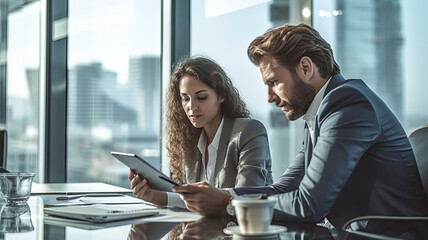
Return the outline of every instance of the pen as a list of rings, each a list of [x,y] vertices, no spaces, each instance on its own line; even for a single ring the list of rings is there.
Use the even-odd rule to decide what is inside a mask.
[[[69,200],[76,199],[82,197],[107,197],[122,196],[122,194],[118,194],[112,193],[110,194],[85,194],[73,195],[59,196],[55,199],[60,200]]]

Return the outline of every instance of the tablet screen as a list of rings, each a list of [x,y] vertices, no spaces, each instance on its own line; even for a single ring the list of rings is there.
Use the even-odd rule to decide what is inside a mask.
[[[180,185],[169,177],[164,174],[142,158],[135,154],[130,153],[112,152],[111,154],[120,161],[131,169],[135,170],[138,173],[144,178],[148,179],[148,185],[152,188],[157,190],[166,191],[172,191],[172,186],[176,186]]]

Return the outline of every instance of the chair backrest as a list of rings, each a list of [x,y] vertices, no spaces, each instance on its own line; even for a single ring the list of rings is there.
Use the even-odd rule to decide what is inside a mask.
[[[6,166],[7,148],[7,131],[4,129],[0,129],[0,167],[1,167],[5,168]]]
[[[418,168],[426,195],[428,196],[428,124],[426,124],[421,126],[416,129],[409,135],[409,139],[411,143],[415,156]]]

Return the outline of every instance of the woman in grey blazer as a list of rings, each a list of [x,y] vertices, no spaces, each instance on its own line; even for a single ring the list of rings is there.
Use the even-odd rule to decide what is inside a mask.
[[[170,161],[170,167],[172,178],[180,184],[205,181],[219,188],[229,188],[243,186],[266,186],[272,183],[270,150],[266,130],[262,123],[249,117],[249,112],[229,77],[217,63],[205,57],[185,58],[176,65],[170,79],[167,98],[167,118],[166,133],[168,137],[166,145]],[[131,171],[129,176],[134,194],[141,199],[160,205],[177,206],[185,207],[178,194],[151,189],[148,185],[146,179],[141,179],[140,176]]]

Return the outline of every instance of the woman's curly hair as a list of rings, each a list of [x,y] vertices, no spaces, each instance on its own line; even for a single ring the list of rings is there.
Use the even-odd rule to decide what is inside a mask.
[[[170,167],[172,178],[181,184],[186,182],[186,177],[183,172],[184,166],[188,165],[193,155],[197,153],[197,144],[202,129],[193,126],[182,106],[179,85],[184,76],[191,76],[195,77],[214,90],[218,96],[223,97],[224,101],[221,105],[221,109],[223,116],[234,118],[243,117],[249,117],[250,114],[244,102],[240,97],[238,90],[233,85],[231,80],[222,68],[217,63],[210,59],[205,57],[189,57],[183,59],[175,65],[174,69],[171,75],[167,96],[167,111],[166,115],[167,119],[166,127],[167,141],[166,147],[168,151],[170,160]]]

